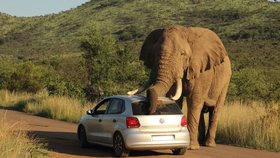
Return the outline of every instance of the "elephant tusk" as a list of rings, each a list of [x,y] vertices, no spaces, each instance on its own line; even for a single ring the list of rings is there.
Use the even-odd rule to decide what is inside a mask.
[[[131,96],[137,94],[138,94],[144,91],[148,88],[150,87],[151,83],[150,81],[149,81],[145,83],[138,88],[134,90],[127,92],[127,94]]]
[[[136,94],[138,91],[138,89],[133,90],[126,93],[131,96]]]
[[[173,100],[177,100],[181,97],[182,91],[182,80],[181,79],[177,79],[176,84],[176,91],[175,96],[172,96],[171,99]]]

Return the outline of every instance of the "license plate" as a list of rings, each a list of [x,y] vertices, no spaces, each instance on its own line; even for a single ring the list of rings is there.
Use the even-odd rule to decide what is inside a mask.
[[[174,140],[174,135],[159,135],[161,136],[158,135],[156,136],[152,136],[152,141],[170,141]]]

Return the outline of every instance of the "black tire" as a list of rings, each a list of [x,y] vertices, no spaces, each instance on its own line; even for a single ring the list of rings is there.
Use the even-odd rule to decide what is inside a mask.
[[[125,157],[129,156],[129,150],[126,149],[124,141],[122,135],[119,133],[115,133],[114,137],[113,138],[113,148],[116,156],[119,157]]]
[[[82,125],[80,127],[79,125],[78,132],[78,137],[81,147],[85,148],[89,146],[89,144],[87,140],[87,137],[85,129]]]
[[[185,154],[187,149],[185,148],[179,148],[175,149],[172,149],[172,153],[175,155],[184,155]]]

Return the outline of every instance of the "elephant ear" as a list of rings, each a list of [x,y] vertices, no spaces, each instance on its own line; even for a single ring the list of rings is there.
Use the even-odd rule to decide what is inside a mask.
[[[224,58],[228,55],[223,44],[218,36],[213,32],[207,29],[197,28],[198,29],[192,28],[192,32],[190,32],[189,41],[192,51],[192,53],[189,59],[189,65],[187,71],[187,79],[189,80],[194,79],[199,77],[200,73],[202,73],[213,68],[214,67],[224,62]]]
[[[153,65],[155,60],[156,54],[160,51],[156,51],[156,44],[162,36],[163,32],[163,29],[159,29],[152,31],[146,38],[142,46],[140,56],[140,60],[144,61],[144,64],[147,68],[152,69],[154,65]]]

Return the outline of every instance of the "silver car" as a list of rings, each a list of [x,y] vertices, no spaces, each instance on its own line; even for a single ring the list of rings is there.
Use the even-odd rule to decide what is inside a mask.
[[[187,120],[176,103],[166,98],[159,98],[158,102],[159,106],[154,114],[148,114],[149,104],[145,96],[112,96],[106,98],[96,105],[96,107],[88,111],[81,119],[78,127],[77,134],[82,147],[86,147],[90,143],[113,147],[116,156],[128,156],[130,150],[166,149],[171,149],[172,153],[176,155],[182,155],[186,152],[186,148],[189,144],[189,133],[187,127]]]

